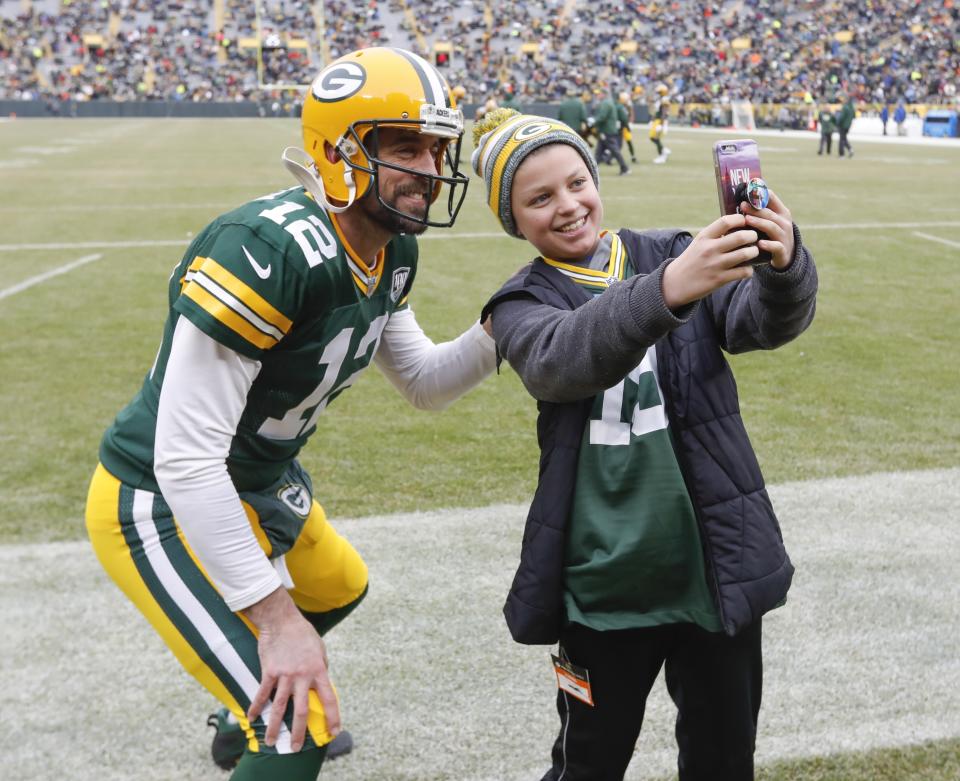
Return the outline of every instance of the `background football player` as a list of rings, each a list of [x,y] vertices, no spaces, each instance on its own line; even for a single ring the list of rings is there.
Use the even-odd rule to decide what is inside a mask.
[[[415,406],[438,410],[478,383],[495,367],[494,342],[477,322],[454,341],[435,345],[422,331],[406,301],[418,270],[416,237],[428,227],[453,225],[468,181],[458,170],[463,120],[437,70],[418,56],[400,49],[369,48],[339,58],[319,74],[305,97],[302,117],[304,150],[287,149],[282,158],[301,184],[248,203],[215,219],[196,237],[169,279],[169,312],[159,352],[139,392],[104,434],[87,504],[85,523],[102,566],[164,639],[184,667],[226,706],[217,723],[236,722],[237,744],[215,743],[215,758],[226,767],[240,759],[231,779],[315,779],[331,742],[341,729],[338,699],[329,676],[323,634],[355,608],[367,591],[367,568],[356,550],[331,527],[296,456],[314,430],[319,414],[373,362]]]
[[[669,89],[666,85],[661,83],[656,86],[656,97],[651,115],[649,134],[650,141],[654,144],[657,150],[657,157],[653,158],[653,163],[658,164],[666,163],[671,151],[668,147],[663,146],[662,140],[668,129]]]

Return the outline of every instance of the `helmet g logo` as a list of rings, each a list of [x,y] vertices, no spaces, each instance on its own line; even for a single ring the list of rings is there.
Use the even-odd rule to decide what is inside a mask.
[[[338,62],[320,73],[314,81],[311,88],[313,96],[321,102],[335,102],[349,97],[358,92],[366,81],[367,75],[363,67],[356,62]]]
[[[543,134],[550,130],[551,126],[546,123],[542,123],[534,122],[523,126],[515,133],[513,137],[515,141],[522,142]]]

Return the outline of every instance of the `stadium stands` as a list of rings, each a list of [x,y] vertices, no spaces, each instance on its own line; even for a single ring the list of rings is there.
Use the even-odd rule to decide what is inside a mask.
[[[950,0],[870,0],[864,3],[811,0],[786,5],[768,0],[736,0],[652,2],[597,0],[462,0],[337,0],[181,1],[129,0],[0,0],[0,99],[63,101],[115,100],[257,101],[288,85],[305,84],[323,61],[362,46],[383,43],[409,48],[437,61],[453,84],[463,85],[472,104],[511,94],[521,103],[556,101],[571,88],[593,93],[610,86],[646,102],[650,84],[669,84],[673,111],[705,122],[735,99],[801,108],[815,101],[833,101],[842,89],[869,104],[897,102],[955,105],[960,69],[960,4]]]

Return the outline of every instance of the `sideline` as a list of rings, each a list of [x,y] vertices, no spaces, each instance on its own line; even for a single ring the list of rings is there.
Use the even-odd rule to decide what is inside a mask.
[[[849,134],[850,141],[894,145],[925,146],[932,150],[939,148],[960,148],[960,138],[947,137],[943,138],[918,135],[904,136],[889,135],[885,136],[866,127],[858,130],[855,125]],[[732,138],[762,137],[796,138],[816,142],[819,138],[819,132],[808,130],[780,130],[772,128],[755,129],[751,131],[729,127],[705,127],[693,128],[689,126],[675,126],[670,124],[669,135],[675,132],[688,133],[705,133],[728,136]],[[649,126],[641,123],[636,126],[642,129]]]
[[[788,603],[764,619],[765,677],[757,762],[903,745],[960,736],[960,575],[954,555],[960,547],[960,467],[917,472],[898,472],[784,484],[769,487],[796,571]],[[328,636],[328,648],[345,720],[357,743],[353,755],[324,769],[328,781],[525,781],[542,776],[556,729],[555,688],[547,647],[520,646],[510,641],[500,610],[515,568],[526,508],[520,504],[333,521],[370,564],[371,590],[360,610]],[[209,761],[209,732],[203,722],[216,703],[177,666],[167,649],[107,579],[86,542],[0,546],[0,672],[6,696],[0,740],[5,779],[25,781],[125,781],[144,772],[157,781],[199,781],[221,775]],[[675,772],[674,710],[660,680],[651,694],[637,755],[625,779],[639,781]]]

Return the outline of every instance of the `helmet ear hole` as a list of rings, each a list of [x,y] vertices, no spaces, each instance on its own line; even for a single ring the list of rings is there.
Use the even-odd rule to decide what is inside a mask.
[[[341,158],[341,153],[326,140],[323,142],[324,146],[324,155],[327,161],[333,164],[337,163]]]

